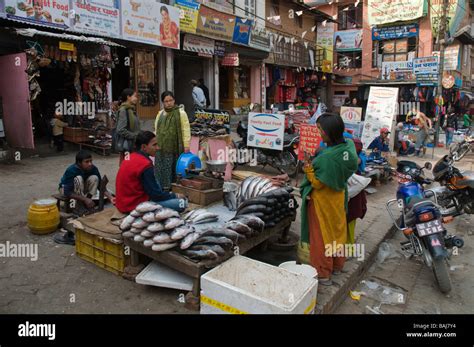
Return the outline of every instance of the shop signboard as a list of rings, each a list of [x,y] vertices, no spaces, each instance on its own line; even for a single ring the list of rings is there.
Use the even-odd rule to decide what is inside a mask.
[[[192,33],[196,33],[197,25],[199,10],[199,3],[193,0],[176,0],[176,6],[180,11],[180,28],[182,32]]]
[[[429,56],[431,57],[427,57],[417,58],[413,60],[413,71],[416,75],[425,74],[438,74],[439,70],[439,61],[438,57],[434,56]]]
[[[233,40],[232,38],[233,43],[236,43],[245,45],[249,45],[250,35],[251,30],[254,22],[252,20],[244,18],[236,17],[235,20],[235,24],[233,36]]]
[[[178,49],[180,42],[180,30],[179,26],[180,22],[179,13],[179,9],[175,7],[163,4],[155,0],[149,0],[145,2],[122,1],[122,33],[123,39],[154,45]]]
[[[214,40],[203,37],[190,34],[186,34],[184,37],[183,46],[183,50],[188,51],[195,52],[200,54],[204,54],[213,55],[214,53],[215,44]]]
[[[214,49],[214,54],[218,57],[224,57],[225,55],[225,43],[221,41],[217,41],[216,39]]]
[[[434,74],[430,73],[426,73],[424,74],[420,74],[416,75],[416,82],[417,86],[437,86],[438,84],[438,78],[439,74],[437,73]]]
[[[407,21],[422,17],[422,16],[426,15],[428,6],[427,0],[408,0],[398,1],[376,0],[368,0],[368,25],[378,25],[397,22],[400,21]]]
[[[230,66],[235,67],[239,66],[239,54],[237,53],[226,53],[224,57],[221,64],[223,66]]]
[[[323,54],[321,57],[322,61],[320,66],[323,72],[332,73],[333,62],[334,32],[334,23],[328,23],[324,26],[322,23],[318,23],[317,28],[317,33],[316,46],[318,50],[322,50]]]
[[[414,80],[415,78],[413,71],[413,63],[410,61],[402,61],[398,62],[382,62],[381,77],[382,80]]]
[[[372,27],[372,40],[375,41],[387,40],[404,38],[413,37],[418,37],[419,33],[419,27],[417,23],[401,25],[396,26],[384,27]]]
[[[338,31],[334,33],[334,44],[337,51],[357,51],[362,50],[362,45],[363,29],[355,29],[351,30]]]
[[[271,114],[250,112],[248,120],[248,131],[247,146],[250,147],[264,148],[276,150],[283,150],[285,122],[285,114]]]
[[[268,52],[272,51],[271,50],[271,34],[263,28],[259,28],[257,27],[251,31],[250,39],[249,44],[250,47]]]
[[[74,30],[85,33],[110,37],[120,37],[120,13],[119,4],[117,1],[109,0],[93,0],[86,3],[80,0],[72,0],[72,12],[71,17],[73,18]]]
[[[457,45],[453,45],[446,47],[445,51],[444,60],[444,70],[450,71],[451,70],[459,70],[460,60],[460,46],[458,43]]]
[[[71,9],[69,0],[56,0],[52,1],[40,0],[37,1],[29,0],[20,1],[16,0],[4,0],[4,9],[7,18],[27,23],[58,28],[59,29],[69,29],[71,25],[70,20],[70,13]]]
[[[362,118],[362,108],[358,107],[350,107],[342,106],[340,111],[340,115],[344,122],[360,122]]]
[[[216,122],[222,124],[225,129],[230,133],[230,116],[229,112],[225,111],[210,109],[197,109],[195,112],[195,118],[204,120],[207,122]]]
[[[370,89],[364,125],[361,140],[365,150],[375,138],[380,135],[380,129],[384,128],[393,129],[394,116],[395,118],[397,111],[398,92],[400,89],[391,87],[377,87],[371,86]]]
[[[303,161],[305,158],[305,153],[310,154],[308,155],[314,156],[322,140],[320,132],[316,125],[302,124],[300,127],[300,140],[298,148],[298,160]]]
[[[235,16],[224,13],[218,11],[202,5],[200,7],[197,28],[196,32],[200,35],[225,41],[232,42],[234,32],[235,22]]]

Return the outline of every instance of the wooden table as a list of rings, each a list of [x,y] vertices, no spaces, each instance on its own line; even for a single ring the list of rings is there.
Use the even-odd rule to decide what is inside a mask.
[[[124,239],[124,244],[130,247],[130,256],[131,266],[135,266],[139,265],[138,254],[143,254],[175,270],[183,273],[193,278],[194,280],[192,293],[194,297],[199,298],[200,294],[200,279],[202,274],[219,265],[233,256],[238,254],[242,255],[258,245],[264,242],[274,235],[281,232],[288,233],[292,220],[290,216],[280,222],[275,227],[266,229],[261,233],[256,236],[242,240],[233,250],[228,251],[226,255],[215,260],[195,261],[191,260],[174,250],[159,252],[154,251],[150,248],[145,247],[142,243],[136,242],[131,239]]]
[[[86,147],[100,150],[102,151],[102,155],[105,156],[110,155],[111,149],[111,147],[107,147],[99,146],[89,143],[85,142],[77,142],[78,145],[79,143],[79,149],[81,150],[83,146]]]

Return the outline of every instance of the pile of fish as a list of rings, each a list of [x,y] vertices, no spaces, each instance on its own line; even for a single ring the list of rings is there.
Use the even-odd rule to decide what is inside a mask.
[[[280,188],[281,187],[285,186],[289,179],[288,175],[281,175],[270,178],[262,176],[250,176],[245,179],[241,184],[239,188],[236,193],[237,205],[239,206],[245,201]]]
[[[213,213],[208,212],[206,209],[199,209],[188,212],[183,217],[184,221],[191,224],[201,224],[217,222],[218,220],[218,215]]]
[[[269,228],[273,227],[282,220],[288,217],[295,218],[298,205],[295,198],[292,194],[293,188],[289,187],[285,187],[268,190],[267,192],[255,197],[247,199],[240,204],[237,211],[235,219],[244,218],[251,216],[260,218],[265,224],[265,228]]]
[[[190,124],[191,128],[191,134],[194,136],[215,137],[216,136],[227,135],[227,131],[225,127],[223,122],[218,121],[214,119],[212,120],[207,120],[198,118]]]
[[[179,213],[171,209],[165,208],[158,204],[153,202],[145,202],[140,204],[126,217],[122,221],[120,227],[123,237],[132,239],[136,242],[143,243],[144,246],[150,248],[154,251],[164,251],[176,247],[187,235],[195,232],[194,227],[186,224],[184,220],[180,218]]]
[[[224,228],[208,228],[188,234],[181,242],[179,248],[180,253],[190,259],[199,261],[204,260],[215,260],[225,256],[233,250],[234,244],[237,244],[241,236],[237,233],[231,230],[228,230]]]

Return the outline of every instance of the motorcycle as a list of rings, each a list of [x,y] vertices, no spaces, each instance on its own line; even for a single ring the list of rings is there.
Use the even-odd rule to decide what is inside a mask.
[[[265,166],[268,165],[278,170],[282,173],[286,173],[292,178],[296,177],[298,161],[296,152],[299,142],[299,136],[292,130],[290,134],[285,130],[283,142],[283,151],[267,149],[247,147],[248,125],[239,120],[237,132],[241,139],[241,140],[236,143],[236,149],[239,151],[244,151],[253,150],[256,155],[256,164]],[[245,163],[250,162],[248,155]],[[239,160],[238,164],[243,164]],[[288,125],[292,128],[293,124]]]
[[[433,167],[428,161],[425,165],[426,168],[431,169],[435,181],[441,185],[434,190],[438,203],[446,209],[449,210],[452,215],[459,215],[465,213],[470,214],[474,214],[474,172],[470,171],[466,171],[462,172],[454,166],[456,155],[454,154],[444,155]]]
[[[474,138],[469,135],[466,135],[462,141],[458,143],[454,144],[450,147],[450,153],[453,158],[454,161],[458,161],[462,159],[465,155],[473,150],[474,144]]]
[[[457,236],[448,234],[445,224],[452,221],[453,217],[444,214],[442,208],[429,198],[429,189],[425,190],[423,185],[431,183],[423,176],[423,169],[413,162],[405,161],[398,164],[397,169],[392,169],[392,173],[398,178],[399,184],[396,195],[396,199],[389,200],[385,205],[392,221],[398,230],[402,232],[408,241],[401,242],[401,250],[413,256],[420,256],[428,267],[432,269],[440,291],[447,294],[452,288],[447,262],[455,246],[460,249],[464,244],[463,239]],[[400,218],[396,219],[390,207],[397,203],[402,213]]]

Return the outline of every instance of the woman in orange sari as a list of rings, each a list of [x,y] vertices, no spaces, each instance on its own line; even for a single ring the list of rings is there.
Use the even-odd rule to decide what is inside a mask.
[[[170,17],[169,12],[166,6],[163,6],[159,9],[162,16],[162,22],[160,25],[160,39],[162,46],[173,48],[178,48],[179,40],[179,28],[175,22],[171,21]]]
[[[310,243],[310,264],[318,270],[318,280],[321,285],[332,285],[331,276],[339,274],[342,270],[346,259],[344,252],[342,252],[347,241],[347,223],[346,214],[348,197],[347,188],[347,181],[351,175],[357,171],[358,165],[358,159],[354,144],[351,140],[345,140],[343,136],[344,124],[340,115],[325,113],[318,118],[317,125],[323,140],[329,146],[319,152],[314,160],[306,159],[304,169],[306,176],[300,188],[302,199],[302,205],[301,214],[302,218],[301,241]]]

